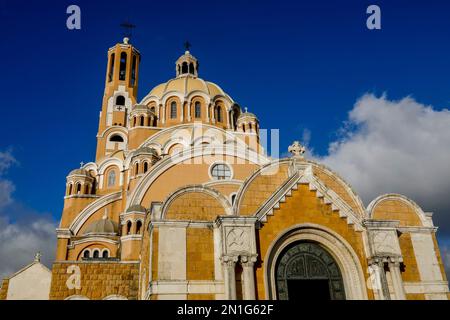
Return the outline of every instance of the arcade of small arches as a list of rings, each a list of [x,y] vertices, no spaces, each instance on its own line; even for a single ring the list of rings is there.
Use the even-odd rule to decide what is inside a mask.
[[[83,260],[102,259],[107,259],[110,257],[110,253],[109,249],[105,248],[101,249],[102,248],[87,248],[82,251],[81,257]]]
[[[128,219],[122,223],[122,236],[131,235],[142,235],[143,227],[143,220],[141,219],[134,220],[130,219]]]

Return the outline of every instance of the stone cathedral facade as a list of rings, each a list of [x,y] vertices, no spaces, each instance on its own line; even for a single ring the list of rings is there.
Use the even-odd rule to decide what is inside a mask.
[[[366,207],[349,184],[329,168],[303,157],[304,149],[297,141],[288,149],[293,156],[282,159],[269,158],[260,144],[260,125],[257,117],[244,109],[217,85],[200,78],[198,60],[187,50],[175,63],[175,77],[155,87],[141,101],[137,98],[141,53],[126,39],[109,49],[104,94],[99,120],[95,160],[71,171],[67,177],[63,212],[57,232],[57,253],[53,267],[49,299],[353,299],[448,299],[448,286],[431,216],[410,199],[398,194],[382,194]]]

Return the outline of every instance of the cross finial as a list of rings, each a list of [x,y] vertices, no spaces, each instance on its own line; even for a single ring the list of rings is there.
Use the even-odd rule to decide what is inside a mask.
[[[288,147],[288,152],[290,152],[294,158],[303,158],[303,154],[304,154],[306,150],[304,146],[301,145],[299,141],[294,141],[292,145]]]
[[[41,257],[42,255],[40,251],[38,251],[35,255],[34,261],[36,262],[40,262]]]
[[[191,46],[192,45],[188,42],[190,41],[185,41],[184,46],[186,50],[186,51],[190,51],[189,50]]]
[[[84,162],[82,160],[80,163],[80,169],[84,166]]]
[[[124,39],[128,39],[126,41],[127,43],[130,37],[131,39],[132,33],[132,29],[136,27],[135,25],[131,23],[127,20],[126,21],[120,24],[120,25],[124,30]]]
[[[246,114],[248,112],[248,108],[246,107],[244,109]]]

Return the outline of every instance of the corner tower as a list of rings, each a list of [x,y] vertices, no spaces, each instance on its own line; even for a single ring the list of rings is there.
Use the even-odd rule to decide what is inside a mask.
[[[139,52],[134,46],[129,43],[129,38],[125,37],[123,43],[119,43],[108,50],[108,57],[105,84],[105,88],[100,116],[97,138],[97,144],[96,161],[115,151],[123,149],[126,144],[126,131],[128,116],[131,111],[132,105],[136,104],[138,85],[139,64],[141,57]]]

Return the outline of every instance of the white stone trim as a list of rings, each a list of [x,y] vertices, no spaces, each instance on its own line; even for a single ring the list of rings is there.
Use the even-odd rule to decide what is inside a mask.
[[[72,241],[67,247],[70,249],[72,249],[76,246],[82,244],[93,242],[97,242],[108,243],[114,245],[118,245],[119,242],[116,240],[104,237],[89,237],[84,239],[76,240]]]
[[[149,290],[151,295],[158,294],[158,295],[169,294],[224,294],[224,286],[223,281],[183,280],[178,281],[176,280],[159,280],[157,281],[151,281],[149,286]]]
[[[398,194],[385,194],[379,196],[370,203],[367,208],[367,213],[370,218],[374,218],[373,217],[374,210],[378,204],[384,200],[397,200],[407,204],[412,207],[418,216],[422,223],[424,227],[428,227],[432,228],[433,224],[431,216],[427,216],[421,208],[412,200],[405,196]]]
[[[115,201],[122,199],[122,195],[121,191],[119,191],[114,193],[106,195],[102,197],[91,203],[82,210],[73,220],[69,227],[72,234],[77,235],[80,229],[90,216],[103,207],[108,205]]]
[[[170,207],[173,201],[175,201],[178,197],[187,193],[197,192],[204,193],[216,199],[223,207],[227,215],[232,215],[232,208],[230,204],[227,199],[227,198],[217,191],[208,187],[205,187],[201,185],[189,185],[179,189],[172,193],[167,197],[161,209],[161,219],[165,219],[167,211]]]

